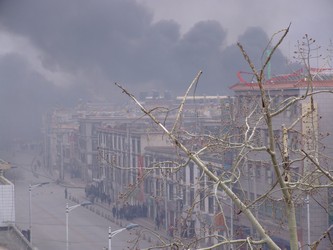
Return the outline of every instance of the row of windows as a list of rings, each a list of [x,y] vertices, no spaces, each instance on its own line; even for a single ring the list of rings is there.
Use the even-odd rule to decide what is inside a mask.
[[[128,144],[130,144],[131,150],[132,152],[136,154],[140,154],[141,152],[141,142],[139,137],[133,137],[129,140],[127,139],[125,135],[117,134],[112,134],[100,132],[98,136],[98,145],[103,145],[107,148],[111,150],[120,150],[124,151],[128,150]]]
[[[164,179],[155,179],[151,177],[147,177],[144,182],[144,189],[145,193],[152,195],[153,197],[157,197],[164,198],[167,194],[167,200],[172,200],[176,201],[181,200],[183,205],[192,206],[196,201],[199,205],[199,209],[204,212],[207,212],[212,214],[215,213],[215,196],[211,195],[207,195],[205,191],[196,192],[194,187],[185,186],[180,184],[176,182],[176,183],[168,181],[167,184],[167,191],[165,188],[166,183]],[[205,206],[208,205],[208,207]]]
[[[237,99],[236,108],[244,117],[246,114],[246,112],[252,112],[252,111],[256,106],[256,113],[261,113],[263,112],[261,106],[261,97],[259,96],[244,95],[246,96],[239,95]],[[273,98],[270,99],[270,108],[273,110],[277,110],[282,107],[280,106],[282,102],[286,100],[287,98],[291,98],[294,97],[290,95],[288,96],[284,96],[276,94],[275,94]],[[292,118],[296,117],[301,114],[301,109],[299,105],[291,105],[291,106],[287,108],[285,112],[283,112],[282,116],[286,118]]]
[[[272,167],[269,165],[264,164],[261,162],[248,162],[247,164],[247,168],[244,174],[249,177],[252,178],[261,179],[262,177],[266,180],[272,180],[273,178],[273,174]]]
[[[258,128],[253,132],[253,130],[248,130],[248,128],[239,128],[238,134],[240,135],[238,138],[238,143],[242,143],[247,139],[252,138],[251,142],[252,142],[254,146],[267,146],[269,143],[270,137],[269,139],[269,134],[267,129],[262,129]],[[295,150],[299,148],[301,144],[300,137],[300,135],[296,132],[290,132],[289,130],[288,135],[288,148],[292,150]],[[274,140],[277,144],[282,145],[282,130],[275,130],[273,131],[274,135]],[[247,131],[247,138],[245,138],[245,131]],[[254,133],[253,137],[251,133]]]
[[[207,185],[205,176],[202,170],[198,171],[193,162],[189,162],[188,166],[185,168],[180,168],[175,174],[169,175],[167,177],[168,192],[167,193],[169,200],[176,200],[180,198],[183,200],[183,204],[190,206],[196,201],[201,211],[206,211],[207,209],[209,213],[214,213],[214,196],[207,196],[207,192],[203,191]],[[164,177],[163,172],[157,165],[154,165],[155,162],[159,163],[158,165],[161,167],[171,167],[173,166],[172,162],[166,158],[161,157],[157,159],[150,155],[145,155],[145,167],[148,168],[155,167],[154,174],[146,180],[145,189],[146,193],[149,193],[158,196],[165,197],[165,191],[164,186],[166,181]],[[201,192],[196,192],[195,184],[198,184],[197,188],[200,188]],[[214,166],[214,169],[218,169],[218,166]],[[175,161],[174,165],[177,166],[177,164]],[[213,167],[210,163],[211,167],[209,168],[213,168]]]

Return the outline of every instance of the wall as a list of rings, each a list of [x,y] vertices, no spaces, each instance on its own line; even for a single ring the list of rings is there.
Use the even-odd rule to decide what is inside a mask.
[[[15,204],[14,189],[14,185],[9,181],[3,177],[0,177],[0,227],[2,227],[15,223]]]

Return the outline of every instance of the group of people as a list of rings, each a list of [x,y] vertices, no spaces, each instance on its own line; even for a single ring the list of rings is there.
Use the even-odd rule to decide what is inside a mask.
[[[112,212],[113,218],[118,219],[122,219],[131,220],[137,218],[144,218],[148,216],[148,209],[147,205],[143,204],[137,204],[133,205],[126,203],[121,206],[118,204],[114,204],[112,207]],[[98,199],[102,202],[106,202],[110,207],[112,202],[110,196],[100,191],[96,185],[90,184],[85,187],[85,194],[88,199],[93,203]],[[178,228],[180,231],[180,236],[183,238],[193,237],[195,235],[194,228],[190,227],[189,229],[185,220],[181,220],[179,229],[177,225],[177,220],[175,225],[171,224],[169,225],[168,232],[170,237],[173,237],[175,232]],[[155,229],[159,229],[165,222],[165,211],[160,211],[155,218]],[[67,189],[65,189],[65,197],[67,200]]]
[[[140,217],[147,217],[148,215],[148,207],[144,204],[140,204],[132,205],[128,203],[125,203],[125,204],[121,206],[117,204],[114,204],[112,208],[112,213],[114,218],[120,219],[124,219],[129,220]],[[112,205],[112,201],[111,197],[103,192],[101,192],[97,185],[92,184],[88,184],[85,188],[85,194],[86,196],[90,201],[92,203],[96,202],[94,201],[99,201],[103,203],[107,203],[110,207]]]
[[[93,203],[97,200],[99,199],[102,203],[108,203],[109,207],[110,206],[112,201],[110,196],[104,193],[105,192],[100,192],[100,191],[97,186],[96,186],[92,184],[88,184],[85,188],[85,193],[86,197],[90,200],[91,203]]]
[[[147,217],[148,213],[148,209],[146,205],[145,204],[141,204],[131,205],[127,203],[125,204],[119,208],[118,206],[114,205],[112,209],[112,213],[114,218],[121,219],[131,220],[131,219],[143,217]]]

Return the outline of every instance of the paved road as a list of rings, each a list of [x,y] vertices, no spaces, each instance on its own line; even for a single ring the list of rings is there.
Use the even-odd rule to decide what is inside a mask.
[[[64,187],[56,183],[51,179],[40,169],[38,175],[33,175],[31,171],[31,163],[35,156],[30,153],[26,154],[4,155],[0,155],[0,158],[6,159],[11,158],[10,161],[15,164],[17,168],[11,170],[11,176],[15,185],[16,217],[16,224],[22,229],[29,229],[29,184],[36,184],[44,182],[50,182],[49,184],[34,188],[31,193],[31,214],[32,228],[31,233],[33,245],[42,250],[53,250],[66,249],[66,218],[65,213],[67,201],[70,206],[77,204],[71,200],[66,200],[64,194]],[[69,213],[69,249],[91,250],[92,249],[107,249],[108,245],[108,228],[110,225],[113,231],[118,229],[122,226],[120,226],[98,215],[90,210],[89,207],[77,207]],[[112,249],[132,249],[133,245],[130,241],[135,239],[138,229],[134,229],[130,231],[123,231],[112,238]],[[152,245],[147,241],[139,241],[138,249],[146,248]],[[78,189],[69,189],[69,193],[73,190],[77,193]],[[123,222],[123,227],[127,222]]]

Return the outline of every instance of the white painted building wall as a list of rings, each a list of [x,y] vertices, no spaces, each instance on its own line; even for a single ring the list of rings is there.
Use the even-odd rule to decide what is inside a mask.
[[[14,185],[4,177],[0,177],[0,227],[4,227],[8,225],[9,224],[15,224],[15,204],[14,189]]]

